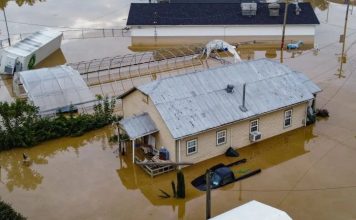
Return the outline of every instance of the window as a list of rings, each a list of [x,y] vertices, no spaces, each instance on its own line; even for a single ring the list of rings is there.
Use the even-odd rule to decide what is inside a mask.
[[[259,131],[259,123],[258,119],[251,121],[250,124],[250,133],[257,131]]]
[[[285,128],[291,126],[292,122],[292,111],[291,109],[284,112],[284,126]]]
[[[187,141],[186,144],[187,155],[190,155],[196,153],[198,150],[198,144],[197,139],[192,139],[194,140]]]
[[[223,131],[218,131],[216,134],[216,145],[221,145],[226,143],[226,130],[221,130]]]

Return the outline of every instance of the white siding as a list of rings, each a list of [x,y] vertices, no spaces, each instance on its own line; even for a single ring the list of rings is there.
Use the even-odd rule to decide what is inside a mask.
[[[158,37],[189,36],[251,36],[280,36],[282,32],[282,25],[242,25],[238,26],[158,26],[156,29],[157,35]],[[286,35],[301,36],[314,36],[315,32],[315,25],[288,25],[286,29]],[[133,26],[131,32],[132,37],[148,37],[155,36],[155,28],[152,26],[147,27],[143,26],[139,27]]]

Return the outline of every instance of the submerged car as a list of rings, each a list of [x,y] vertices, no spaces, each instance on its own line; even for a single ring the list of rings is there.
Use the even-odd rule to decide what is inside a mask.
[[[300,46],[303,45],[303,41],[299,40],[301,41],[298,41],[287,44],[287,48],[288,50],[293,49],[299,49]]]
[[[246,161],[246,159],[243,159],[227,165],[222,164],[218,164],[215,166],[210,168],[211,174],[210,183],[211,189],[215,189],[226,185],[234,182],[250,177],[262,171],[259,169],[250,172],[236,178],[233,172],[230,168],[232,166],[247,162]],[[198,177],[191,182],[192,185],[196,188],[202,191],[206,191],[207,187],[206,180],[206,176],[205,174]]]

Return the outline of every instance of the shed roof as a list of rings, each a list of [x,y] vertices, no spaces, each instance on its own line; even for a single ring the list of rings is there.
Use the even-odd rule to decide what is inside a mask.
[[[3,49],[9,53],[24,57],[30,55],[39,48],[45,45],[54,39],[62,35],[62,33],[54,30],[46,29],[47,30],[42,30],[34,33],[22,40],[11,46]]]
[[[55,111],[58,109],[69,107],[71,105],[76,105],[88,103],[96,100],[94,96],[80,75],[79,72],[65,65],[54,67],[31,70],[19,72],[19,78],[23,85],[28,97],[34,104],[40,108],[40,114],[51,110]]]
[[[164,4],[132,3],[130,8],[127,25],[268,25],[283,24],[284,9],[285,4],[281,2],[280,12],[279,16],[269,16],[268,3],[257,3],[257,14],[254,16],[243,16],[241,10],[241,5],[237,3],[212,3],[208,4],[204,3],[186,3]],[[296,5],[291,4],[288,8],[287,24],[319,24],[319,21],[310,3],[298,3],[302,11],[298,16],[294,13]]]
[[[175,139],[196,134],[206,130],[244,119],[253,117],[313,99],[313,93],[319,92],[320,88],[307,78],[304,74],[291,70],[286,66],[276,62],[265,59],[258,59],[260,60],[248,61],[193,73],[170,77],[161,79],[138,87],[138,89],[149,96]],[[241,111],[239,107],[242,103],[242,90],[244,82],[246,85],[246,104],[247,112]],[[228,84],[234,85],[234,93],[227,93],[226,88]]]
[[[254,200],[252,201],[240,206],[221,214],[213,218],[210,219],[213,220],[229,220],[233,219],[254,220],[292,220],[292,219],[287,213],[283,211],[267,205]]]
[[[121,120],[119,123],[124,129],[127,133],[131,140],[151,134],[157,132],[158,130],[155,124],[151,118],[150,117],[148,113],[144,113],[136,116],[132,116]]]

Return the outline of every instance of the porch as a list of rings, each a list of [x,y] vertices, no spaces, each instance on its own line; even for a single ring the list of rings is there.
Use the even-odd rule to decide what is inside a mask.
[[[152,177],[174,170],[175,170],[175,167],[169,159],[169,152],[162,146],[160,151],[156,145],[157,135],[159,131],[154,123],[150,117],[147,113],[143,113],[143,114],[136,116],[129,117],[120,121],[118,127],[119,145],[119,149],[123,149],[130,148],[132,155],[132,162],[138,165],[148,174]]]

